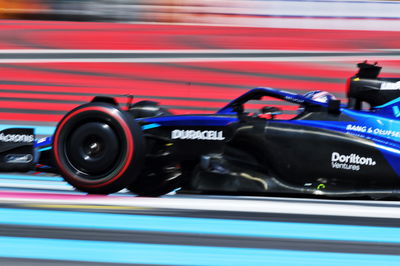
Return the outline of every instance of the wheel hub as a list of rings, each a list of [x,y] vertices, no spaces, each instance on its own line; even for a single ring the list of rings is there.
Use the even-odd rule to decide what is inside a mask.
[[[120,143],[118,136],[112,127],[103,122],[89,122],[77,127],[77,129],[71,133],[70,138],[66,146],[66,153],[67,157],[72,164],[79,172],[84,173],[88,176],[88,178],[96,179],[96,175],[102,175],[112,170],[120,157],[120,149],[121,151]]]

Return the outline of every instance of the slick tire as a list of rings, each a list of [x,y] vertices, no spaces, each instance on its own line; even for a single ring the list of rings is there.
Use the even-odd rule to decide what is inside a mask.
[[[83,105],[71,110],[59,123],[53,138],[53,149],[55,162],[65,180],[77,189],[87,193],[100,194],[114,193],[128,186],[135,181],[143,165],[145,148],[143,133],[134,118],[114,105],[106,103],[95,102]]]

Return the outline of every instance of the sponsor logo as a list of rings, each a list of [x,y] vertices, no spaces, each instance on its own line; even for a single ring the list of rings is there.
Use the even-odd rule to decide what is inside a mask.
[[[6,162],[9,163],[29,163],[33,161],[33,155],[31,154],[9,154],[4,157]]]
[[[346,126],[346,130],[360,132],[365,133],[367,131],[367,127],[366,126],[356,125],[349,124]]]
[[[17,143],[22,142],[26,142],[30,143],[34,141],[34,135],[18,134],[8,134],[0,133],[0,141],[3,142],[12,142]]]
[[[182,130],[176,129],[171,132],[171,139],[175,139],[196,140],[224,140],[225,138],[223,135],[223,131],[209,130]]]
[[[353,153],[349,155],[343,155],[337,152],[333,152],[331,156],[331,162],[332,168],[347,170],[359,171],[362,165],[363,166],[372,166],[376,165],[376,162],[370,157],[363,157]]]
[[[45,138],[41,138],[37,140],[38,145],[40,143],[41,143],[45,142],[47,139],[47,137],[43,137]]]
[[[393,83],[391,82],[383,82],[380,89],[383,90],[400,90],[400,82]]]
[[[296,98],[295,94],[294,96],[287,96],[283,97],[285,98],[285,100],[298,103],[302,103],[305,101],[302,99]]]
[[[365,136],[362,134],[357,134],[360,133],[366,133],[380,136],[395,137],[400,137],[400,131],[391,130],[376,128],[350,124],[346,126],[346,130],[348,130],[350,134],[356,135],[360,135]],[[399,112],[394,115],[399,116],[400,116],[400,111],[397,107],[395,110],[397,110],[394,112]]]

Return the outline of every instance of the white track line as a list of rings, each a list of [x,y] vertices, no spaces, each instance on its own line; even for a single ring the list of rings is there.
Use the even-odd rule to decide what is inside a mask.
[[[134,58],[114,59],[106,58],[108,59],[32,59],[0,59],[0,63],[159,63],[182,62],[327,62],[348,61],[352,62],[368,60],[373,61],[381,60],[390,61],[395,61],[400,60],[400,56],[376,56],[378,55],[370,56],[364,56],[350,55],[348,56],[311,57],[261,57],[253,58],[255,57],[227,58],[212,58],[208,57],[202,58],[181,58],[177,59],[169,58],[142,58],[138,59]]]
[[[119,197],[101,197],[94,199],[91,197],[85,198],[79,197],[76,199],[65,199],[53,198],[43,199],[35,197],[30,198],[10,197],[2,197],[0,193],[0,201],[5,202],[21,203],[52,204],[71,204],[121,206],[126,206],[150,208],[192,210],[219,211],[265,213],[271,213],[309,215],[317,215],[355,217],[386,218],[395,218],[400,219],[400,207],[389,207],[384,205],[378,206],[347,205],[332,203],[332,204],[313,202],[311,199],[310,202],[280,202],[264,200],[260,201],[256,200],[249,201],[238,198],[237,200],[227,199],[211,199],[206,196],[203,198],[159,198]]]
[[[83,58],[49,58],[45,59],[41,58],[29,59],[20,58],[16,59],[8,58],[0,59],[0,63],[94,63],[98,62],[111,63],[158,63],[181,62],[254,62],[258,62],[262,61],[267,62],[311,62],[320,61],[324,62],[329,61],[358,61],[367,59],[372,61],[377,60],[400,60],[400,55],[380,55],[381,52],[398,52],[397,50],[373,49],[369,50],[339,51],[327,51],[319,50],[315,51],[305,50],[288,50],[236,49],[174,49],[152,50],[117,50],[75,49],[0,49],[0,54],[8,55],[13,54],[50,54],[54,55],[59,54],[81,54]],[[126,58],[85,58],[84,54],[126,54]],[[197,57],[173,58],[155,57],[155,54],[190,54],[205,55],[201,58]],[[277,57],[275,56],[259,56],[264,53],[277,54],[285,53],[286,55]],[[145,54],[149,56],[145,58],[135,58],[135,54]],[[231,54],[231,57],[212,56],[213,54],[218,55]],[[369,55],[358,55],[357,52],[364,53],[377,53]],[[246,54],[249,56],[243,57],[236,57],[235,54],[240,55]],[[324,53],[327,55],[312,56],[319,53]],[[299,53],[308,55],[310,56],[298,55]],[[343,53],[340,55],[334,55],[338,53]]]
[[[33,181],[26,181],[26,185],[22,182],[8,182],[0,181],[0,190],[14,189],[18,188],[19,189],[36,189],[47,190],[68,191],[74,191],[75,189],[71,186],[67,185],[67,184],[62,182],[54,183],[49,182]]]
[[[5,54],[9,53],[14,54],[52,54],[81,53],[85,54],[89,53],[106,54],[122,54],[129,53],[142,54],[163,53],[167,54],[174,53],[184,53],[207,54],[211,53],[220,54],[224,54],[228,53],[239,54],[247,53],[251,54],[264,53],[272,53],[276,54],[283,53],[311,53],[309,54],[318,53],[350,53],[351,50],[342,51],[322,50],[280,50],[258,49],[168,49],[136,50],[116,49],[118,50],[110,49],[111,50],[103,49],[0,49],[0,54]],[[396,51],[398,50],[384,49],[378,49],[376,50],[354,50],[357,51],[361,51],[365,52],[370,51],[374,52],[385,51]]]

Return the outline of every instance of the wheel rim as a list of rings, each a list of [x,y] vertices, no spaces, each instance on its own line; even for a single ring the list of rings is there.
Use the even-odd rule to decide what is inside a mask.
[[[65,157],[69,162],[74,171],[75,175],[86,179],[95,180],[100,179],[106,176],[115,169],[115,165],[118,165],[118,161],[122,159],[121,152],[121,142],[117,133],[112,126],[104,122],[98,121],[100,122],[91,122],[80,125],[66,137],[68,140],[65,145]]]

